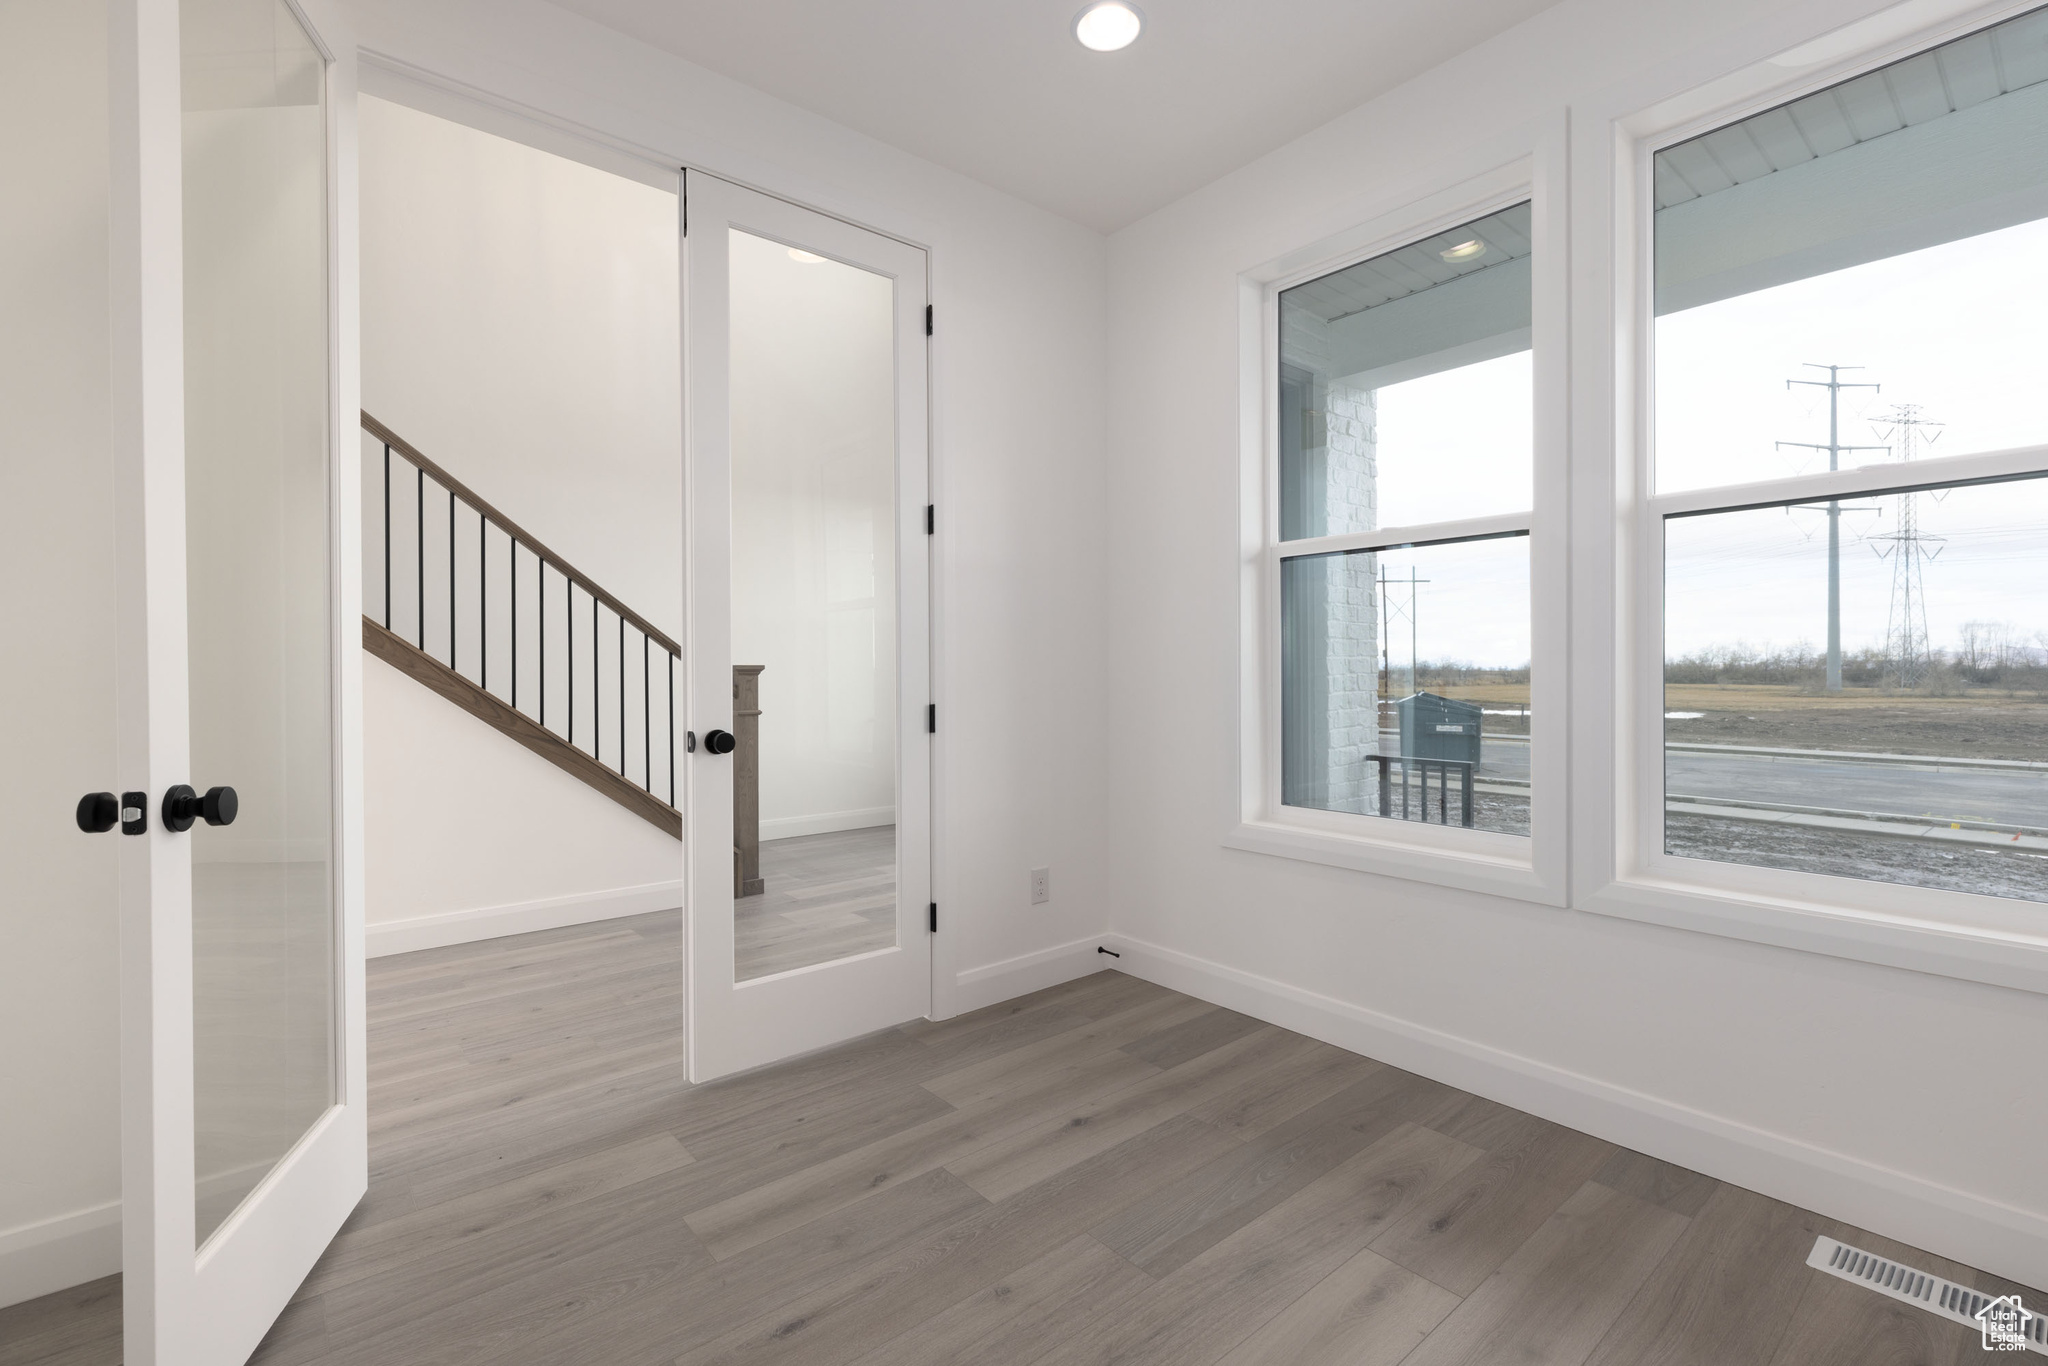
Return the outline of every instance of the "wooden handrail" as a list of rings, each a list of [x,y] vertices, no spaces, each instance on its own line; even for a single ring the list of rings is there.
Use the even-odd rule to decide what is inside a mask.
[[[440,485],[486,517],[519,544],[605,605],[679,660],[683,651],[674,641],[520,527],[516,523],[365,410],[360,413],[362,429],[424,471]]]

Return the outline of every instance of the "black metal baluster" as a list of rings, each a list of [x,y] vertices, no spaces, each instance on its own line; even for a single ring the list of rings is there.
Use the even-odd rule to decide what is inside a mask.
[[[518,705],[517,682],[518,651],[517,630],[518,620],[516,564],[517,556],[517,537],[512,537],[509,544],[508,557],[508,570],[510,609],[510,634],[511,668],[510,703],[516,712]]]
[[[651,793],[651,681],[649,647],[649,639],[643,630],[643,789]]]
[[[574,642],[573,597],[575,586],[574,581],[565,574],[565,635],[567,703],[567,739],[573,747],[574,741],[575,704],[574,681]]]
[[[674,668],[675,656],[664,651],[667,659],[668,699],[667,721],[669,796],[669,806],[675,807],[675,740],[673,728],[674,710]]]
[[[416,578],[417,600],[417,634],[420,651],[425,654],[424,638],[424,468],[416,468]]]
[[[593,757],[601,761],[601,681],[599,659],[599,619],[598,600],[594,588],[591,593],[593,681],[591,691],[593,706],[592,734],[593,738]]]
[[[545,575],[547,568],[546,560],[537,557],[537,583],[536,594],[538,670],[539,674],[538,720],[542,726],[546,725],[545,704],[546,700],[545,619]]]
[[[488,692],[488,658],[487,635],[488,604],[487,545],[487,520],[484,513],[479,510],[479,586],[480,600],[479,617],[480,639],[479,653],[480,673],[479,687]]]
[[[450,630],[450,655],[449,666],[452,671],[457,671],[457,653],[456,522],[456,498],[451,488],[448,495],[448,531]]]
[[[618,636],[618,664],[619,754],[619,772],[622,777],[626,774],[626,763],[625,656],[624,640],[626,622],[620,613]]]
[[[391,625],[392,597],[391,580],[391,514],[390,447],[387,442],[383,448],[383,540],[384,562],[384,625],[388,632]]]

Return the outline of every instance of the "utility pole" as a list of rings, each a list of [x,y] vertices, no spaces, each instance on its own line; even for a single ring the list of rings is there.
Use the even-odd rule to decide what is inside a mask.
[[[1840,503],[1831,499],[1826,506],[1828,522],[1827,650],[1825,687],[1829,691],[1841,691],[1840,550]],[[1809,368],[1824,369],[1830,374],[1826,381],[1791,379],[1786,380],[1788,389],[1794,385],[1825,387],[1829,392],[1829,440],[1826,444],[1780,441],[1775,444],[1781,449],[1789,446],[1829,452],[1829,471],[1839,470],[1839,458],[1842,453],[1866,450],[1888,450],[1888,447],[1843,445],[1839,438],[1839,393],[1846,388],[1869,388],[1876,392],[1881,386],[1874,384],[1845,384],[1839,380],[1840,372],[1861,367],[1806,363]]]

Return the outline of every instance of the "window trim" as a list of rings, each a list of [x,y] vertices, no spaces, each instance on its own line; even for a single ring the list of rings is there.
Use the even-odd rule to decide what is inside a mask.
[[[1610,498],[1612,538],[1580,558],[1577,592],[1581,627],[1572,641],[1580,678],[1599,682],[1573,699],[1585,726],[1572,812],[1579,909],[1633,920],[2037,992],[2048,992],[2048,904],[1681,857],[1663,853],[1663,527],[1668,516],[2048,472],[2048,445],[1915,461],[1908,481],[1897,466],[1877,466],[1716,488],[1654,493],[1653,158],[1657,151],[2037,8],[2040,0],[1986,6],[1933,0],[1908,17],[1884,12],[1837,31],[1839,59],[1800,68],[1763,59],[1704,80],[1688,91],[1588,120],[1587,164],[1604,180],[1574,191],[1612,216],[1614,252],[1602,265],[1614,307],[1604,318],[1589,309],[1580,354],[1607,356],[1614,369],[1574,388],[1583,413],[1603,412],[1614,449],[1585,454],[1612,461],[1597,484]],[[1604,560],[1600,585],[1588,591],[1587,560]]]
[[[1567,686],[1567,292],[1566,121],[1562,111],[1472,155],[1433,182],[1387,196],[1339,232],[1240,273],[1240,746],[1226,847],[1560,906],[1566,904]],[[1532,504],[1530,511],[1289,541],[1280,540],[1278,466],[1279,293],[1288,288],[1526,200],[1532,214]],[[1280,805],[1279,564],[1284,558],[1516,534],[1528,532],[1531,602],[1531,832],[1527,837]]]

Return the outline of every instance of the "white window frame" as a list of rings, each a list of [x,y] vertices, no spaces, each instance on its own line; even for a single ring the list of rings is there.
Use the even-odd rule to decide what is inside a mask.
[[[1856,496],[1905,487],[2048,471],[2048,446],[1915,461],[1908,480],[1896,466],[1846,470],[1739,486],[1658,495],[1653,480],[1652,158],[1659,150],[2038,7],[2040,0],[1988,6],[1921,0],[1699,82],[1685,93],[1619,111],[1583,126],[1577,149],[1599,178],[1576,189],[1588,220],[1609,212],[1613,255],[1603,262],[1612,291],[1612,313],[1591,310],[1574,339],[1582,354],[1612,357],[1613,370],[1575,386],[1575,410],[1612,431],[1613,449],[1582,451],[1583,470],[1611,456],[1611,464],[1580,491],[1580,510],[1598,516],[1602,497],[1612,538],[1580,555],[1575,583],[1580,629],[1573,641],[1582,687],[1573,695],[1584,742],[1573,808],[1576,908],[1635,920],[2035,991],[2048,991],[2048,904],[1672,856],[1664,853],[1663,606],[1665,518],[1676,513]],[[1801,60],[1816,51],[1831,54],[1826,61]]]
[[[1507,145],[1477,151],[1448,176],[1385,199],[1321,241],[1240,272],[1240,469],[1241,739],[1232,821],[1222,840],[1227,847],[1563,906],[1566,900],[1567,688],[1567,309],[1566,123],[1561,114],[1523,131]],[[1278,451],[1279,295],[1283,290],[1525,201],[1532,206],[1533,507],[1527,512],[1287,541],[1279,540]],[[1450,541],[1527,530],[1531,602],[1531,830],[1526,837],[1280,804],[1280,560],[1304,555]]]

